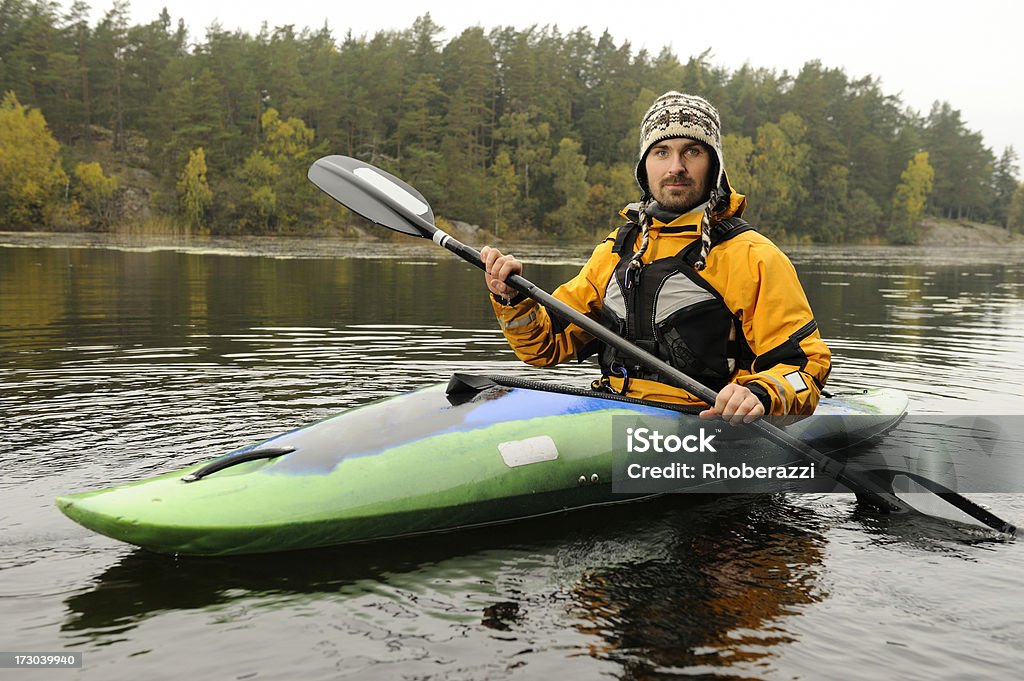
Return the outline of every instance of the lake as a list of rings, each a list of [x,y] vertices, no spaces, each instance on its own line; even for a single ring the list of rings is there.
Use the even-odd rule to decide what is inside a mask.
[[[672,498],[497,527],[356,546],[233,558],[183,558],[151,554],[89,532],[63,517],[52,503],[55,496],[127,482],[201,461],[362,403],[446,379],[455,371],[507,374],[586,385],[596,372],[590,364],[539,371],[521,364],[507,347],[489,310],[480,273],[428,243],[407,238],[383,243],[292,239],[136,240],[103,236],[6,233],[0,241],[0,651],[82,652],[81,670],[47,673],[49,679],[530,679],[534,678],[913,679],[1016,678],[1024,658],[1024,550],[1019,542],[975,541],[864,511],[848,494],[736,496],[683,505]],[[1024,415],[1024,248],[788,247],[834,355],[830,391],[883,385],[908,392],[913,414]],[[591,249],[524,246],[510,249],[527,262],[526,276],[549,290],[573,275]],[[1007,520],[1024,525],[1024,495],[1007,492],[970,495]],[[0,669],[0,679],[28,677],[20,670]]]

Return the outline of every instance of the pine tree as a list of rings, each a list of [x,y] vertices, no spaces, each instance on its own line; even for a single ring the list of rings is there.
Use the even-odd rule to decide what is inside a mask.
[[[993,221],[1009,228],[1009,212],[1013,197],[1018,188],[1017,177],[1019,173],[1019,168],[1017,164],[1018,157],[1013,147],[1009,145],[1004,151],[994,168],[992,180],[993,208]]]
[[[929,153],[929,162],[934,171],[935,209],[949,218],[960,219],[972,219],[979,218],[990,209],[991,200],[989,184],[993,165],[995,160],[990,150],[984,146],[981,135],[968,130],[962,120],[960,111],[954,109],[947,103],[935,102],[923,132],[924,146]]]

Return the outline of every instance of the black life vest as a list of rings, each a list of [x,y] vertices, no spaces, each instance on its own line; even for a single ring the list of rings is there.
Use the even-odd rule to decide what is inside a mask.
[[[755,356],[746,342],[740,321],[726,305],[722,297],[694,268],[701,244],[699,238],[674,256],[659,259],[630,270],[630,263],[640,226],[631,222],[619,228],[612,250],[621,258],[606,289],[600,321],[604,326],[717,392],[727,384],[738,369],[749,369]],[[634,359],[605,344],[597,344],[603,377],[616,376],[629,380],[636,378],[665,382],[658,374],[637,363]],[[754,228],[740,218],[729,218],[714,225],[711,234],[711,247]]]

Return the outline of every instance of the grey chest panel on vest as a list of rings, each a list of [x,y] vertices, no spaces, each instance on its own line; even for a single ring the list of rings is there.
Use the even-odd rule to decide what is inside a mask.
[[[680,310],[708,301],[715,299],[714,295],[698,285],[685,275],[677,272],[666,277],[662,282],[656,295],[654,321],[656,325],[661,323]]]
[[[653,323],[658,325],[679,311],[707,301],[714,300],[714,295],[694,282],[684,274],[678,271],[667,276],[660,282],[655,295],[654,316]],[[605,310],[612,313],[620,320],[626,319],[626,302],[620,281],[613,275],[606,288],[604,303]]]
[[[603,303],[605,310],[613,314],[617,319],[622,320],[626,318],[626,305],[623,291],[619,282],[613,273],[607,285]]]

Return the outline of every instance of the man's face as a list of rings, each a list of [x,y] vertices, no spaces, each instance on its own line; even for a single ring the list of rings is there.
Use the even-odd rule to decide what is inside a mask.
[[[645,159],[645,165],[649,187],[654,197],[664,209],[681,213],[686,213],[706,200],[709,192],[708,177],[712,162],[711,150],[700,142],[686,138],[674,138],[661,141],[652,146]]]

